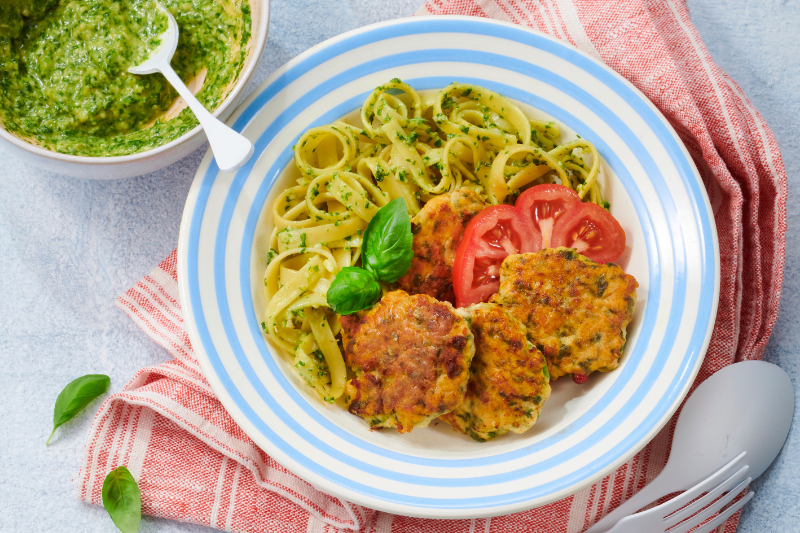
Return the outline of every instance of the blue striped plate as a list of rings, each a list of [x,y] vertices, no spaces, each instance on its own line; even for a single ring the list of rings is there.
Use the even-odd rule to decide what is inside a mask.
[[[713,328],[719,290],[719,255],[712,211],[698,174],[682,142],[663,116],[636,88],[604,65],[559,40],[512,25],[474,18],[434,17],[397,20],[343,34],[309,50],[278,70],[238,108],[234,125],[252,140],[259,155],[234,175],[220,174],[209,153],[200,167],[188,197],[180,232],[179,271],[181,298],[193,346],[211,386],[239,425],[257,444],[288,469],[326,492],[359,504],[394,513],[440,518],[462,518],[505,514],[549,503],[578,491],[624,463],[659,431],[684,398],[702,361]],[[482,85],[518,101],[529,114],[553,117],[568,135],[580,134],[595,144],[605,161],[602,187],[627,235],[628,248],[620,264],[639,281],[638,302],[621,368],[608,374],[595,375],[583,386],[559,379],[537,425],[525,435],[509,434],[488,443],[476,443],[441,423],[403,436],[391,430],[369,431],[364,422],[338,406],[324,403],[298,381],[286,358],[267,344],[258,326],[264,307],[260,294],[274,196],[289,184],[285,169],[292,164],[292,147],[301,133],[310,127],[327,124],[358,109],[373,87],[397,76],[419,90],[440,88],[455,80]]]

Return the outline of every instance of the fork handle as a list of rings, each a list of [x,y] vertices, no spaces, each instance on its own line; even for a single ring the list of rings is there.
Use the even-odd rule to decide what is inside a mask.
[[[244,165],[253,153],[254,147],[249,140],[216,118],[201,104],[169,65],[159,65],[158,69],[186,102],[199,121],[206,135],[218,166],[222,172],[232,172]]]
[[[634,513],[643,507],[656,500],[675,490],[668,490],[664,493],[664,487],[655,482],[656,478],[626,501],[591,527],[584,533],[605,533],[611,529],[618,522],[623,518]]]

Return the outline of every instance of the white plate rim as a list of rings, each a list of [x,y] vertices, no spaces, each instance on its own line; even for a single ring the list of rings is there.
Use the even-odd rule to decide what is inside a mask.
[[[201,166],[191,189],[182,221],[179,248],[179,286],[190,337],[203,370],[223,404],[233,417],[256,442],[282,464],[305,479],[327,492],[354,502],[395,513],[441,518],[497,515],[522,510],[554,501],[593,483],[626,461],[652,438],[670,418],[688,391],[699,369],[713,329],[719,292],[719,253],[712,210],[698,173],[687,151],[670,125],[650,101],[626,80],[592,58],[569,45],[545,35],[510,24],[469,17],[435,17],[438,25],[456,24],[463,27],[476,24],[502,27],[535,35],[566,49],[601,67],[633,93],[661,120],[662,125],[675,142],[697,188],[699,216],[705,215],[709,223],[703,236],[710,251],[708,259],[713,279],[712,300],[709,309],[709,320],[701,342],[694,346],[696,352],[691,366],[687,368],[670,406],[640,441],[598,472],[571,485],[568,490],[562,490],[535,500],[505,505],[472,509],[459,509],[457,513],[447,509],[401,505],[369,497],[343,489],[340,485],[299,466],[282,451],[260,437],[260,433],[240,410],[217,375],[204,349],[202,338],[198,331],[195,313],[192,302],[188,271],[190,231],[199,191],[204,179],[217,174],[209,154]],[[367,32],[410,24],[420,24],[433,19],[412,18],[395,20],[366,27],[343,34],[314,47],[288,63],[276,72],[240,106],[235,115],[235,129],[244,129],[253,118],[245,113],[263,92],[290,70],[310,57],[347,39]]]

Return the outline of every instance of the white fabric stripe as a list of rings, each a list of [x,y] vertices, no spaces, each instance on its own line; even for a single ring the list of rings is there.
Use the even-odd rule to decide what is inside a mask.
[[[591,503],[589,507],[589,516],[595,517],[598,516],[598,507],[599,499],[602,489],[603,479],[594,485],[595,490],[592,495]]]
[[[737,139],[730,115],[725,104],[725,98],[715,78],[712,66],[708,62],[701,52],[701,47],[694,35],[685,24],[678,13],[673,0],[667,0],[667,4],[672,12],[674,18],[685,34],[691,43],[712,85],[718,104],[722,111],[727,126],[728,134],[730,137],[742,164],[746,169],[745,158],[736,139]]]
[[[606,489],[605,496],[603,499],[601,508],[600,515],[605,515],[608,511],[610,503],[613,497],[613,491],[616,483],[617,473],[616,470],[609,478],[608,484]]]
[[[484,533],[489,533],[490,531],[490,527],[492,518],[490,517],[489,517],[485,519],[484,529]]]
[[[625,501],[627,498],[627,494],[630,487],[630,483],[634,476],[632,472],[632,465],[629,464],[629,466],[625,472],[624,481],[623,487],[621,493],[621,501]]]
[[[92,494],[96,476],[99,465],[99,455],[109,427],[113,417],[114,412],[111,407],[116,403],[112,402],[107,405],[105,413],[98,414],[101,420],[106,416],[98,433],[96,441],[94,445],[94,451],[91,458],[88,462],[90,470],[86,486],[88,499],[92,501]]]
[[[767,156],[766,161],[774,178],[780,174],[775,166],[774,159],[775,155],[772,151],[765,133],[763,121],[758,116],[757,112],[750,103],[739,87],[729,79],[725,79],[726,84],[731,90],[739,96],[745,108],[753,119],[761,138],[765,153]]]
[[[189,357],[181,356],[175,358],[185,365],[198,373],[201,373],[199,366],[193,359],[193,351],[190,346],[185,345],[173,332],[169,330],[159,322],[151,315],[146,312],[141,308],[140,304],[123,295],[119,297],[115,303],[117,307],[127,314],[149,337],[172,354],[176,355],[177,349],[168,344],[170,340],[183,349]],[[130,306],[138,311],[142,315],[131,314],[130,310],[120,303],[120,300],[127,302]],[[152,301],[146,294],[139,292],[141,294],[152,302],[155,307],[159,305]]]
[[[583,530],[585,518],[588,506],[589,496],[594,484],[580,491],[574,495],[571,503],[569,517],[567,525],[566,533],[579,533]]]
[[[120,451],[119,464],[123,464],[127,466],[130,457],[128,451],[129,445],[133,436],[135,426],[138,421],[138,413],[135,412],[136,409],[132,407],[128,412],[126,420],[125,429],[123,439],[120,445]]]
[[[185,348],[188,354],[193,354],[192,350],[185,346],[175,335],[159,322],[150,314],[145,311],[140,304],[132,299],[126,294],[117,298],[115,305],[126,314],[147,334],[160,345],[172,353],[175,349],[171,346],[164,346],[163,339],[153,338],[155,334],[174,339],[176,344]],[[158,308],[163,306],[152,300],[146,293],[140,291],[136,292],[145,298]],[[121,301],[126,303],[131,307],[129,308],[122,304]],[[132,313],[131,309],[136,311],[140,314]],[[178,327],[183,328],[182,326],[172,323]]]
[[[306,533],[324,533],[326,528],[327,524],[321,520],[314,514],[309,514],[306,531]]]
[[[544,5],[546,5],[547,12],[554,25],[558,32],[561,39],[570,42],[570,37],[564,28],[564,23],[556,6],[552,0],[538,0]]]
[[[393,514],[381,512],[378,512],[378,517],[375,522],[375,526],[374,533],[391,533],[394,516]]]
[[[139,294],[160,311],[169,322],[173,326],[185,332],[182,314],[168,302],[160,302],[155,296],[143,291],[139,291]],[[151,316],[154,325],[160,326],[169,337],[175,340],[175,344],[182,346],[187,353],[191,353],[192,350],[187,347],[175,332],[165,328],[163,324],[155,317]],[[140,283],[157,295],[160,291],[158,286],[144,279]],[[174,315],[178,318],[176,318],[170,315]]]
[[[162,286],[166,293],[170,295],[174,300],[179,301],[179,290],[178,285],[171,275],[160,267],[154,268],[150,275],[158,284]]]
[[[743,105],[752,118],[755,124],[762,142],[766,156],[767,165],[771,171],[773,180],[778,180],[779,172],[775,166],[774,155],[770,147],[766,134],[763,121],[759,119],[758,113],[752,106],[747,98],[742,92],[738,86],[726,77],[725,81],[731,91],[740,98]],[[771,291],[771,300],[776,301],[780,299],[780,293],[776,294],[774,290],[774,284],[769,287],[764,288]],[[781,210],[776,209],[774,216],[774,224],[776,228],[780,225]],[[761,342],[760,338],[752,343],[754,346]]]
[[[178,326],[182,325],[183,319],[183,314],[169,301],[170,295],[164,295],[163,292],[166,292],[157,280],[152,279],[152,276],[147,276],[137,283],[138,292],[148,298],[154,305],[158,307],[169,321]],[[156,295],[155,296],[143,291],[142,288],[150,289],[148,290]],[[163,301],[155,301],[156,297]]]
[[[209,396],[216,398],[216,396],[210,386],[196,374],[186,367],[182,367],[177,365],[171,365],[163,367],[159,367],[153,371],[168,377],[175,376],[173,377],[183,379],[191,383],[196,389],[200,389]]]
[[[484,0],[478,3],[485,13],[491,18],[507,22],[514,22],[505,11],[500,7],[499,0]]]
[[[558,5],[562,19],[572,40],[579,49],[597,59],[602,61],[600,54],[591,41],[586,33],[585,29],[580,20],[572,0],[554,0]]]
[[[537,9],[538,13],[541,17],[545,25],[545,32],[554,37],[560,38],[562,37],[557,30],[551,19],[547,15],[545,6],[537,0],[530,0],[536,2],[540,5]],[[507,4],[511,4],[511,8],[516,8],[518,12],[524,13],[524,14],[531,25],[531,28],[534,23],[535,19],[533,12],[528,7],[525,2],[519,2],[506,0]]]
[[[217,483],[215,487],[214,497],[214,501],[211,512],[210,521],[211,526],[217,528],[218,515],[221,502],[222,491],[223,489],[227,466],[229,460],[227,456],[223,456],[223,459],[221,463],[220,470]],[[148,411],[152,411],[149,408]]]
[[[475,517],[470,520],[470,524],[469,528],[468,533],[475,533],[476,521]]]
[[[307,502],[315,502],[318,496],[316,490],[310,485],[291,474],[286,474],[277,470],[272,471],[272,479],[264,474],[266,467],[255,448],[234,438],[195,413],[188,410],[173,400],[155,392],[144,391],[128,393],[129,397],[125,401],[159,411],[172,411],[172,414],[164,412],[161,414],[199,438],[208,445],[224,455],[231,456],[241,466],[240,460],[252,463],[259,469],[260,477],[289,487],[298,494],[302,495],[305,499],[300,499],[278,487],[273,486],[265,487],[300,505],[313,513],[319,511],[310,509]],[[354,520],[349,508],[337,507],[343,514],[337,517],[344,526],[347,521],[353,522]],[[207,434],[212,440],[198,434],[192,429],[188,428],[183,424],[190,424]],[[152,401],[155,405],[142,401],[136,401],[131,398],[147,399]],[[265,486],[257,476],[256,481],[260,486]],[[222,445],[226,445],[228,449],[222,449]],[[176,415],[184,420],[177,420]]]
[[[126,420],[129,415],[129,411],[134,407],[128,404],[124,404],[120,418],[121,422],[117,426],[112,440],[112,444],[106,460],[105,472],[107,472],[119,465],[115,459],[118,453],[120,436],[126,425]]]
[[[152,432],[152,428],[155,416],[155,412],[150,409],[140,408],[140,412],[132,449],[129,458],[127,467],[135,479],[139,480],[141,476],[145,456]]]
[[[161,312],[164,316],[172,325],[183,329],[183,326],[176,321],[178,319],[182,321],[182,315],[169,303],[158,301],[149,293],[151,292],[157,294],[160,292],[160,287],[154,282],[150,282],[145,276],[134,288],[139,296],[143,298],[154,307]],[[164,328],[163,324],[154,316],[142,309],[142,305],[131,298],[125,293],[124,297],[147,318],[149,323]]]
[[[164,415],[178,425],[189,424],[201,431],[222,445],[227,446],[230,450],[223,450],[218,446],[214,446],[200,435],[192,428],[184,428],[226,456],[235,451],[243,459],[253,460],[257,454],[253,447],[240,440],[234,438],[195,412],[191,411],[172,399],[152,391],[142,391],[126,394],[136,397],[149,400],[156,404],[156,406],[143,402],[144,406],[159,411],[155,407],[160,407],[166,411],[172,411],[173,414],[164,413]],[[181,421],[175,419],[175,413],[185,420]]]
[[[494,0],[498,5],[502,3],[505,8],[512,13],[517,16],[518,19],[522,19],[524,18],[520,15],[524,14],[520,12],[518,4],[513,0]],[[530,23],[534,21],[529,18]],[[520,20],[520,21],[524,23],[524,20]],[[513,20],[508,20],[511,22]]]
[[[227,517],[225,525],[225,529],[229,532],[232,528],[232,523],[235,507],[236,497],[238,486],[239,478],[242,470],[242,466],[239,462],[237,464],[231,488],[231,492],[229,500],[229,504]]]

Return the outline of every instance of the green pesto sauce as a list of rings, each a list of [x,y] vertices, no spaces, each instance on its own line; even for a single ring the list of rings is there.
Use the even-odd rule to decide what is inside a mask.
[[[170,142],[196,126],[197,120],[188,108],[167,122],[160,118],[178,96],[161,74],[140,76],[127,73],[128,68],[141,62],[159,43],[158,35],[166,29],[167,20],[150,0],[0,0],[0,119],[8,130],[57,152],[85,156],[121,156],[148,150]],[[189,81],[203,69],[208,68],[202,89],[196,96],[211,112],[221,103],[243,65],[251,24],[248,0],[161,0],[161,4],[174,15],[180,30],[179,44],[172,61],[173,68],[184,81]]]

